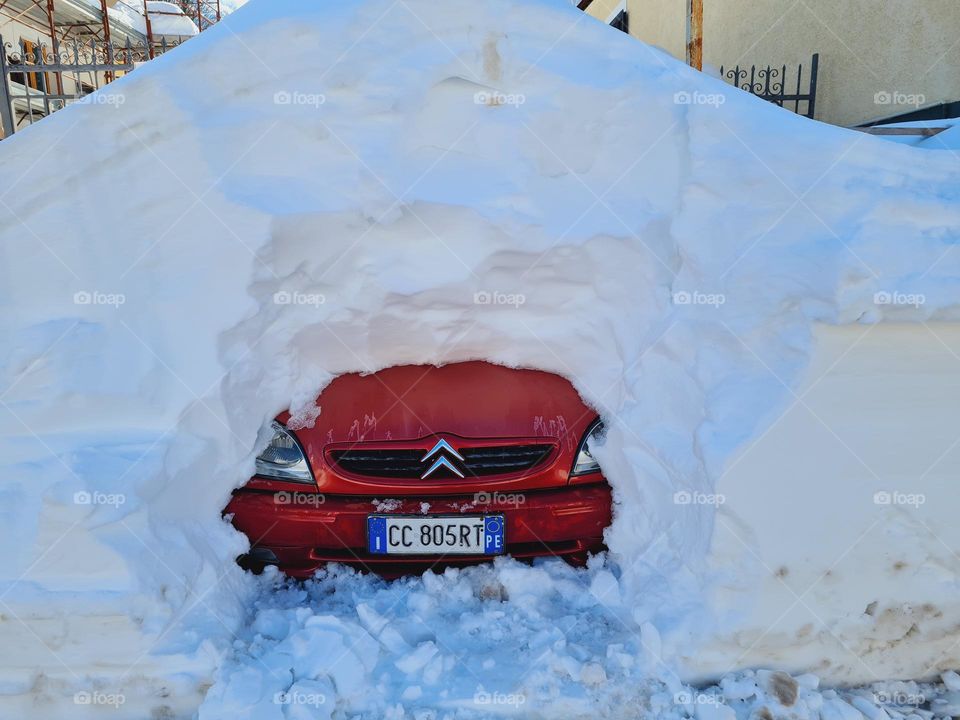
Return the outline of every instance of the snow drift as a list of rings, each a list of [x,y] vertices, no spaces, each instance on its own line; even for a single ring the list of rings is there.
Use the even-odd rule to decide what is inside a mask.
[[[163,36],[171,39],[188,38],[196,35],[200,32],[194,21],[186,15],[180,7],[174,3],[163,0],[147,0],[146,7],[151,19],[151,31],[158,42]],[[138,8],[134,3],[130,3],[120,0],[113,6],[108,9],[109,14],[145,35],[147,31],[146,22],[142,3]],[[100,6],[97,0],[87,0],[89,4]]]
[[[714,678],[749,664],[820,673],[830,682],[873,682],[863,662],[825,663],[837,645],[884,648],[883,676],[927,678],[958,663],[954,498],[947,482],[922,483],[935,459],[941,480],[957,469],[950,427],[934,443],[918,441],[925,406],[901,402],[908,416],[885,415],[908,461],[859,479],[857,502],[841,506],[829,520],[808,504],[803,523],[784,497],[833,491],[851,479],[829,457],[798,479],[740,460],[817,379],[820,325],[875,331],[884,337],[874,364],[896,357],[909,335],[884,334],[890,320],[943,334],[956,319],[959,169],[950,153],[923,152],[802,119],[730,88],[594,21],[561,2],[312,2],[273,0],[246,6],[216,28],[3,144],[2,237],[2,539],[7,551],[0,592],[3,673],[3,702],[22,711],[124,695],[126,713],[190,714],[220,666],[202,717],[296,716],[322,709],[275,701],[277,692],[330,698],[324,709],[383,714],[453,707],[483,691],[532,699],[469,712],[588,713],[593,701],[619,713],[618,677],[656,713],[683,679]],[[406,582],[387,603],[363,603],[378,581],[346,574],[291,599],[233,566],[247,542],[219,518],[231,490],[251,475],[257,429],[286,406],[307,416],[320,389],[338,374],[404,364],[477,359],[562,373],[607,420],[608,442],[597,453],[618,499],[607,556],[580,573],[552,562],[530,569],[513,562]],[[906,583],[890,563],[847,575],[829,592],[805,592],[808,584],[863,547],[828,541],[839,526],[865,531],[876,523],[891,530],[871,537],[872,556],[910,545],[909,563],[932,562],[937,570]],[[816,618],[776,627],[796,597],[770,593],[789,579],[781,552],[803,561],[795,594]],[[442,636],[450,596],[477,610],[475,622]],[[494,647],[465,644],[495,617],[517,620]],[[820,456],[823,438],[807,432],[783,440],[798,456]],[[922,604],[925,615],[897,634],[882,618]],[[927,495],[925,504],[859,502],[879,492]],[[672,703],[670,712],[707,714],[717,703]],[[884,588],[866,603],[843,588]],[[920,466],[909,447],[944,453]],[[347,669],[316,660],[325,653],[351,659]],[[793,533],[770,544],[779,515]],[[949,361],[939,370],[952,390],[958,374]]]

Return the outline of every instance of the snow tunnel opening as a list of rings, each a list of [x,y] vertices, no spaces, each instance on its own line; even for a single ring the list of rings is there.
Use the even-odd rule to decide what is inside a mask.
[[[338,374],[319,394],[311,408],[281,412],[260,435],[255,471],[246,483],[234,490],[223,514],[248,539],[251,548],[237,559],[241,567],[257,574],[272,564],[288,576],[306,580],[331,562],[390,578],[488,562],[504,554],[525,562],[554,557],[582,567],[592,555],[606,551],[604,535],[612,520],[612,491],[591,448],[603,443],[604,423],[566,378],[547,371],[505,367],[480,360],[436,365],[397,365],[371,373]]]

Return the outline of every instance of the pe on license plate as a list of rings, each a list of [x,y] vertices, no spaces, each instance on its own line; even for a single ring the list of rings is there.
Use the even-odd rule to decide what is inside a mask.
[[[492,555],[503,554],[505,547],[503,515],[467,516],[422,516],[370,515],[367,519],[368,551],[373,554],[422,555]]]

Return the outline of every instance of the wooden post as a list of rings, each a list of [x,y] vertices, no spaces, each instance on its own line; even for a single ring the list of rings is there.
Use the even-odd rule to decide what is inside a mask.
[[[687,64],[696,69],[702,71],[703,29],[703,0],[687,0],[687,33],[686,58]]]
[[[54,5],[54,0],[47,0],[47,15],[49,31],[52,45],[52,53],[55,59],[55,62],[59,64],[59,43],[56,36],[55,21],[54,16],[55,12]],[[62,73],[57,72],[55,75],[57,86],[57,91],[59,95],[63,95],[63,90]],[[42,58],[43,50],[42,46],[39,49]],[[49,93],[49,88],[44,89]]]
[[[110,64],[114,63],[111,34],[110,22],[106,0],[100,0],[101,11],[102,15],[102,25],[104,36],[104,53],[105,61]],[[114,77],[114,73],[110,71],[105,71],[105,81],[108,83],[113,81]]]
[[[148,49],[148,57],[153,60],[154,57],[154,43],[152,27],[147,0],[143,0],[143,4],[147,39]]]

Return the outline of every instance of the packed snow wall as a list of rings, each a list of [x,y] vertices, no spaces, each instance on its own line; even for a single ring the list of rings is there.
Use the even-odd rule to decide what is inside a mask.
[[[789,650],[802,638],[801,661],[837,683],[874,679],[858,663],[823,666],[838,631],[845,644],[881,645],[891,659],[876,670],[917,677],[957,663],[957,646],[938,643],[957,610],[952,535],[896,521],[911,505],[856,504],[856,523],[902,529],[870,536],[872,550],[894,556],[908,537],[915,554],[941,562],[939,581],[906,584],[878,570],[892,599],[866,611],[874,598],[805,591],[845,550],[819,541],[844,523],[800,522],[788,501],[798,484],[757,460],[754,451],[816,377],[818,334],[884,327],[891,321],[955,337],[960,176],[953,154],[914,150],[803,119],[714,81],[558,2],[353,2],[334,5],[273,0],[249,4],[216,28],[3,144],[2,303],[3,540],[8,551],[0,593],[3,635],[29,650],[5,659],[8,694],[59,697],[95,677],[104,687],[136,685],[178,709],[191,707],[230,647],[260,586],[232,563],[247,542],[219,517],[232,489],[250,477],[258,428],[286,406],[308,414],[319,391],[337,374],[407,363],[444,363],[476,358],[563,374],[608,421],[608,442],[597,453],[618,499],[606,566],[587,570],[586,585],[618,603],[626,633],[645,633],[657,661],[690,678],[711,677],[747,664],[803,669]],[[781,440],[798,457],[824,458],[802,481],[832,491],[851,479],[826,433],[805,432]],[[954,502],[948,483],[915,489],[927,468],[905,453],[895,478],[881,462],[863,492],[939,493],[924,506],[946,512]],[[894,438],[924,456],[949,448],[929,439],[928,406],[906,404]],[[779,598],[801,546],[804,583],[787,585],[814,617],[777,626]],[[943,617],[895,632],[878,618],[909,598]],[[847,398],[841,410],[874,418],[867,392]],[[910,343],[879,330],[890,363]],[[777,543],[768,542],[777,510],[791,517]],[[948,478],[957,461],[946,451],[935,476]],[[114,638],[107,659],[97,641],[106,627]],[[939,372],[954,385],[957,371],[947,359]],[[912,383],[906,370],[887,379]]]

